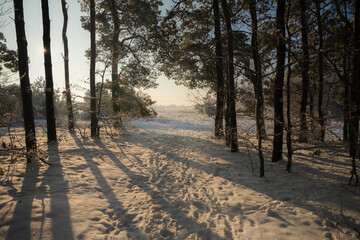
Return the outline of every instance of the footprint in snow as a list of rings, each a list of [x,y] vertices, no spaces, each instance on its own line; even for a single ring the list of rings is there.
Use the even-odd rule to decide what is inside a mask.
[[[173,233],[167,229],[161,229],[159,232],[160,235],[165,238],[172,239],[174,235],[174,233]]]

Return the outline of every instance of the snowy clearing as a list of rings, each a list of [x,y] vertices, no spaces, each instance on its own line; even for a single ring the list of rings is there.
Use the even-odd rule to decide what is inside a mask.
[[[286,162],[270,163],[271,139],[265,141],[266,172],[264,178],[258,178],[258,161],[254,149],[240,139],[240,152],[232,153],[224,146],[223,141],[212,137],[212,120],[197,115],[191,110],[173,110],[165,109],[160,111],[159,117],[153,120],[137,120],[133,122],[134,128],[129,129],[121,136],[113,140],[104,133],[100,139],[83,138],[78,134],[70,134],[62,129],[59,144],[44,145],[49,155],[48,161],[54,166],[43,165],[39,167],[25,164],[25,160],[11,161],[4,155],[0,155],[2,169],[6,170],[0,181],[0,239],[205,239],[359,239],[360,221],[360,189],[347,185],[351,168],[346,149],[338,142],[329,143],[332,147],[321,151],[320,155],[313,154],[315,149],[295,151],[293,170],[290,174],[285,172]],[[242,122],[239,118],[238,126],[251,126],[251,122]],[[42,142],[46,141],[45,136],[38,134]]]

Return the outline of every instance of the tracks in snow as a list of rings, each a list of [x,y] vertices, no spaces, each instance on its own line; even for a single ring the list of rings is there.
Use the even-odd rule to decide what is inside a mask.
[[[216,168],[197,161],[197,151],[204,151],[196,147],[202,147],[201,142],[196,146],[196,139],[192,137],[191,141],[183,141],[176,136],[165,134],[154,134],[147,132],[134,132],[126,140],[127,142],[116,143],[121,150],[122,154],[121,159],[125,159],[124,163],[138,176],[142,176],[145,181],[131,180],[131,182],[139,187],[139,191],[145,192],[151,197],[145,201],[137,202],[146,213],[138,225],[143,226],[144,232],[152,238],[177,239],[233,239],[241,229],[239,216],[235,217],[230,214],[221,213],[223,208],[215,195],[220,180],[227,185],[226,179],[218,180]],[[132,213],[138,206],[134,205],[129,207]],[[235,222],[240,228],[231,229]]]

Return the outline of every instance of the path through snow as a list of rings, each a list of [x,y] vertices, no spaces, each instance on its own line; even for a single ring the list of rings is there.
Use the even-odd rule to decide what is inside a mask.
[[[55,165],[36,168],[26,167],[23,162],[5,163],[9,170],[0,180],[0,239],[341,239],[355,239],[360,237],[352,228],[360,229],[360,198],[358,189],[347,190],[338,183],[346,182],[350,167],[347,161],[345,151],[325,154],[315,158],[306,152],[297,154],[293,172],[289,174],[284,172],[285,162],[266,164],[266,177],[262,178],[252,175],[248,149],[242,144],[239,153],[230,153],[220,140],[211,137],[211,121],[201,122],[188,112],[176,112],[170,117],[161,117],[152,121],[134,121],[135,127],[114,141],[107,136],[97,139],[83,139],[77,134],[65,134],[59,144],[48,145],[49,161]],[[249,150],[256,168],[256,155]]]

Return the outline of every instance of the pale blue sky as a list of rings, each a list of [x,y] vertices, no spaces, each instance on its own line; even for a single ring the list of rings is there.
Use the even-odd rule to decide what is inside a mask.
[[[80,15],[85,15],[80,10],[78,0],[68,0],[69,7],[68,12],[69,16],[68,29],[67,33],[69,42],[70,72],[70,81],[73,86],[72,90],[75,95],[82,95],[88,87],[89,71],[89,63],[84,55],[84,51],[90,47],[90,39],[89,32],[82,29],[80,21]],[[24,0],[24,15],[25,19],[26,35],[28,43],[28,52],[30,60],[29,70],[30,80],[33,81],[40,76],[44,76],[44,64],[42,34],[42,25],[41,0]],[[55,87],[62,89],[64,88],[64,65],[62,55],[63,51],[62,32],[63,18],[60,0],[49,0],[50,15],[51,23],[51,45],[52,57],[53,75]],[[160,77],[158,80],[159,85],[157,89],[147,91],[157,103],[157,105],[168,105],[172,104],[181,105],[192,105],[188,98],[189,91],[184,87],[175,85],[174,82],[164,77]],[[0,28],[0,32],[3,32],[7,40],[8,48],[16,50],[16,43],[15,28],[13,20],[13,12],[12,8],[8,15],[0,16],[0,21],[5,21],[5,24]],[[7,3],[3,6],[5,10],[12,7],[12,1],[7,0]],[[0,0],[2,3],[6,0]]]

